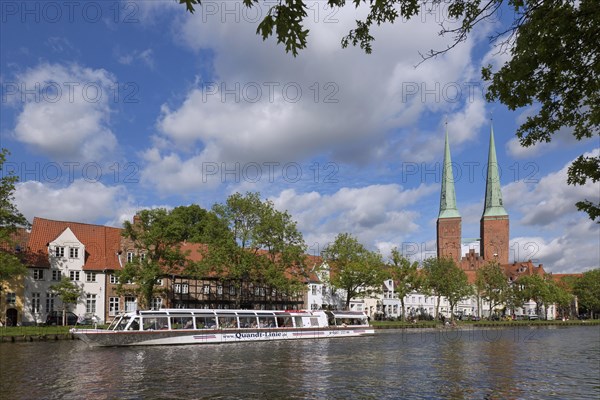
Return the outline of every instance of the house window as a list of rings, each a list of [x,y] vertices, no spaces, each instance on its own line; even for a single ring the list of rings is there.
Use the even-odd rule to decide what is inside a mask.
[[[177,283],[175,284],[174,285],[174,293],[187,294],[188,292],[188,284],[184,283]]]
[[[96,272],[86,272],[86,282],[96,282]]]
[[[44,270],[42,269],[34,269],[33,272],[33,279],[36,280],[44,280]]]
[[[31,309],[32,313],[40,313],[41,311],[41,304],[40,293],[34,292],[36,293],[32,293],[32,302]]]
[[[56,246],[55,249],[55,256],[58,257],[64,257],[65,253],[65,247],[61,246]]]
[[[147,254],[144,253],[140,254],[140,260],[142,260],[142,261],[146,259],[146,255]]]
[[[111,274],[110,277],[109,282],[112,284],[117,284],[119,283],[119,279],[118,278],[115,274]]]
[[[204,285],[203,286],[203,293],[206,294],[210,294],[210,285],[206,284]]]
[[[312,295],[316,295],[317,293],[317,285],[311,285],[312,293]]]
[[[158,310],[161,308],[162,304],[162,298],[158,297],[156,298],[152,298],[151,303],[151,309],[154,310]]]
[[[73,281],[79,281],[80,277],[80,271],[69,271],[70,280]]]
[[[56,294],[54,293],[46,293],[46,311],[49,312],[54,311],[54,307]]]
[[[135,297],[131,296],[126,296],[125,299],[125,311],[128,312],[132,312],[136,310],[136,302]]]
[[[133,262],[134,253],[132,252],[127,252],[127,262]]]
[[[118,306],[120,305],[118,297],[110,297],[109,300],[109,316],[116,316],[119,312],[120,307]]]
[[[62,277],[61,271],[59,270],[53,269],[55,270],[51,270],[52,277],[51,275],[52,282],[53,281],[60,281]]]
[[[232,285],[229,288],[229,294],[231,295],[235,295],[236,293],[236,287]]]
[[[77,247],[70,247],[69,250],[69,258],[78,258],[78,252],[79,248]]]
[[[15,304],[16,302],[16,293],[7,293],[6,296],[6,302],[9,304]]]
[[[163,279],[157,279],[155,282],[156,285],[158,286],[162,286],[163,284]]]
[[[223,293],[223,287],[222,285],[218,285],[217,288],[217,294],[222,295]]]
[[[92,314],[96,312],[96,294],[87,294],[86,299],[86,313]]]

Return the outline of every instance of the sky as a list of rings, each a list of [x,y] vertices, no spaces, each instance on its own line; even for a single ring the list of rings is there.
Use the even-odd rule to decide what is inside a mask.
[[[416,18],[374,28],[373,54],[368,55],[357,47],[341,48],[341,39],[367,11],[363,8],[329,9],[325,2],[308,0],[308,47],[295,58],[272,38],[265,41],[254,32],[272,3],[262,3],[248,10],[238,1],[204,1],[193,15],[172,0],[125,1],[105,0],[68,2],[0,1],[0,146],[11,151],[3,172],[18,175],[14,203],[31,222],[34,217],[117,226],[143,208],[198,204],[207,209],[236,192],[257,192],[293,217],[304,236],[310,254],[317,254],[341,232],[353,233],[366,246],[387,256],[394,246],[416,261],[435,255],[435,239],[445,132],[447,128],[453,160],[457,202],[465,238],[478,238],[483,205],[490,130],[493,126],[505,208],[510,216],[510,262],[531,260],[553,273],[582,272],[600,265],[600,226],[575,208],[575,202],[584,198],[599,200],[600,185],[567,186],[566,175],[569,164],[581,154],[600,152],[598,137],[578,142],[565,127],[549,142],[524,149],[514,134],[519,125],[537,109],[535,105],[510,112],[503,104],[485,102],[480,70],[489,63],[497,69],[511,57],[488,40],[513,18],[504,8],[451,51],[422,63],[421,54],[448,46],[453,38],[438,36],[440,22],[452,27],[456,22],[447,18],[447,5],[422,7]]]

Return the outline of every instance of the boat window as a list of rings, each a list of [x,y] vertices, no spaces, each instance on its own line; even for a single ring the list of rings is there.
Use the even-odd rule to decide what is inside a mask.
[[[310,320],[310,326],[317,327],[319,326],[318,318],[316,317],[311,317]]]
[[[239,318],[239,324],[240,328],[255,328],[258,326],[257,323],[257,318],[255,315],[251,316],[244,316],[240,315]]]
[[[193,329],[193,320],[191,316],[183,316],[185,317],[178,316],[169,317],[171,318],[171,329]]]
[[[129,323],[126,329],[126,330],[131,331],[136,331],[140,330],[139,319],[141,318],[137,317],[133,317],[135,318],[132,318],[131,323]]]
[[[281,317],[277,317],[277,326],[285,328],[286,327],[293,327],[293,323],[292,318],[291,316],[279,316]]]
[[[196,328],[199,329],[212,329],[216,328],[216,318],[213,316],[196,316]]]
[[[156,330],[169,329],[168,324],[168,318],[166,317],[144,317],[143,320],[143,330]]]
[[[298,316],[296,316],[295,318],[294,316],[295,327],[300,328],[304,326],[303,322],[302,321],[302,317]]]
[[[116,328],[121,320],[123,319],[123,318],[122,314],[121,316],[117,316],[111,323],[107,329],[108,330],[116,330]]]
[[[129,319],[125,317],[123,317],[118,320],[113,329],[114,330],[121,331],[119,330],[124,330],[127,324],[128,321],[129,323]]]
[[[262,328],[272,328],[276,327],[275,318],[274,316],[259,316],[259,327]]]
[[[235,316],[220,316],[222,315],[218,316],[218,324],[219,328],[227,329],[228,328],[237,328],[237,321]]]
[[[335,318],[332,312],[330,311],[325,311],[326,314],[328,319],[328,323],[330,326],[334,326],[335,324]]]

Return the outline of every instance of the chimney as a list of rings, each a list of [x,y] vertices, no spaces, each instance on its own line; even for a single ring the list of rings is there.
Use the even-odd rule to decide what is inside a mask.
[[[135,214],[133,218],[133,224],[134,226],[142,224],[141,223],[141,219],[139,215],[137,214]]]

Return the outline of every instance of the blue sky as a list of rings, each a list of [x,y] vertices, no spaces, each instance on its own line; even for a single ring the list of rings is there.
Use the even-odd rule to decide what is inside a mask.
[[[505,205],[511,219],[511,259],[531,260],[554,272],[582,271],[600,265],[599,227],[574,208],[576,200],[600,196],[599,184],[573,188],[565,184],[568,164],[580,154],[599,152],[598,138],[577,143],[565,127],[550,143],[522,149],[515,137],[516,128],[535,107],[510,112],[504,105],[485,103],[480,75],[481,65],[500,65],[510,58],[490,45],[488,38],[511,17],[507,12],[475,30],[469,39],[447,54],[419,65],[419,52],[444,48],[451,39],[437,36],[439,22],[454,23],[444,18],[447,9],[422,10],[416,19],[374,29],[373,55],[356,48],[341,49],[340,40],[366,11],[349,6],[331,11],[323,2],[309,1],[309,47],[294,58],[272,39],[264,41],[255,34],[258,18],[266,14],[268,3],[248,11],[235,1],[208,1],[192,16],[173,1],[105,1],[77,2],[2,1],[0,79],[2,90],[0,144],[12,152],[5,169],[21,177],[14,197],[19,208],[31,221],[34,216],[118,226],[142,207],[171,207],[196,203],[206,208],[237,191],[258,191],[295,217],[312,254],[319,251],[340,232],[354,233],[365,245],[386,254],[396,245],[416,259],[434,255],[445,125],[446,121],[455,168],[457,203],[463,218],[463,237],[478,237],[485,187],[485,168],[492,115]]]

